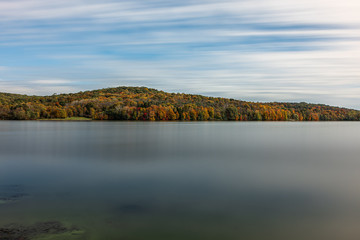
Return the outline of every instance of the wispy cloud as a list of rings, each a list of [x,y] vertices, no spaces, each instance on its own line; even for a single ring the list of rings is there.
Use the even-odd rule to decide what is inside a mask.
[[[30,81],[30,83],[37,84],[50,85],[67,84],[71,84],[72,82],[71,80],[59,79],[48,79],[46,80],[36,80]]]
[[[55,92],[66,92],[120,85],[144,85],[165,90],[207,94],[257,101],[309,101],[360,108],[360,70],[358,66],[360,59],[360,2],[356,0],[337,1],[319,0],[234,0],[218,1],[208,0],[172,2],[162,0],[86,1],[78,0],[50,1],[36,0],[0,1],[0,66],[1,90],[6,91],[17,91],[22,93],[51,94]]]

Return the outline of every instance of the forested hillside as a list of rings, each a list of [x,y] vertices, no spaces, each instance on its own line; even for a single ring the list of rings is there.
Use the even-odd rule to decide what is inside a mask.
[[[313,121],[360,120],[360,112],[355,110],[315,104],[299,103],[258,103],[222,98],[208,97],[197,95],[170,93],[144,87],[119,87],[69,94],[64,94],[48,96],[32,96],[4,93],[0,93],[0,119],[7,120],[64,119],[74,117],[84,117],[96,120],[147,120],[151,121],[166,120],[203,121],[211,120],[256,121]]]

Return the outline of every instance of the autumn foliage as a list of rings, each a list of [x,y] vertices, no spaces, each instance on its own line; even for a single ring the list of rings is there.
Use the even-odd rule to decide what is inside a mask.
[[[317,104],[297,103],[263,103],[247,102],[238,100],[177,93],[168,93],[144,87],[118,87],[70,94],[64,94],[48,96],[32,96],[4,93],[0,93],[0,120],[25,120],[48,119],[58,119],[72,117],[85,117],[97,120],[131,120],[154,121],[169,121],[173,120],[194,121],[220,120],[241,121],[329,121],[360,120],[360,111]]]

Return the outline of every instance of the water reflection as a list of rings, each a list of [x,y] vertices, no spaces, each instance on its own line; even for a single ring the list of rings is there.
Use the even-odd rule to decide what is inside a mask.
[[[84,239],[306,239],[358,239],[360,232],[357,227],[360,217],[360,192],[357,188],[360,150],[357,145],[360,139],[360,125],[356,123],[231,123],[219,122],[197,123],[89,122],[0,122],[0,186],[20,186],[26,198],[0,204],[0,225],[12,223],[30,224],[52,220],[74,224],[87,232]]]

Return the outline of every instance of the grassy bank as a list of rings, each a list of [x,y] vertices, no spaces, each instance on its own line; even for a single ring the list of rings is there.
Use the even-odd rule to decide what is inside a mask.
[[[91,118],[81,117],[70,117],[68,118],[62,118],[46,119],[38,119],[41,121],[89,121],[93,120]]]

